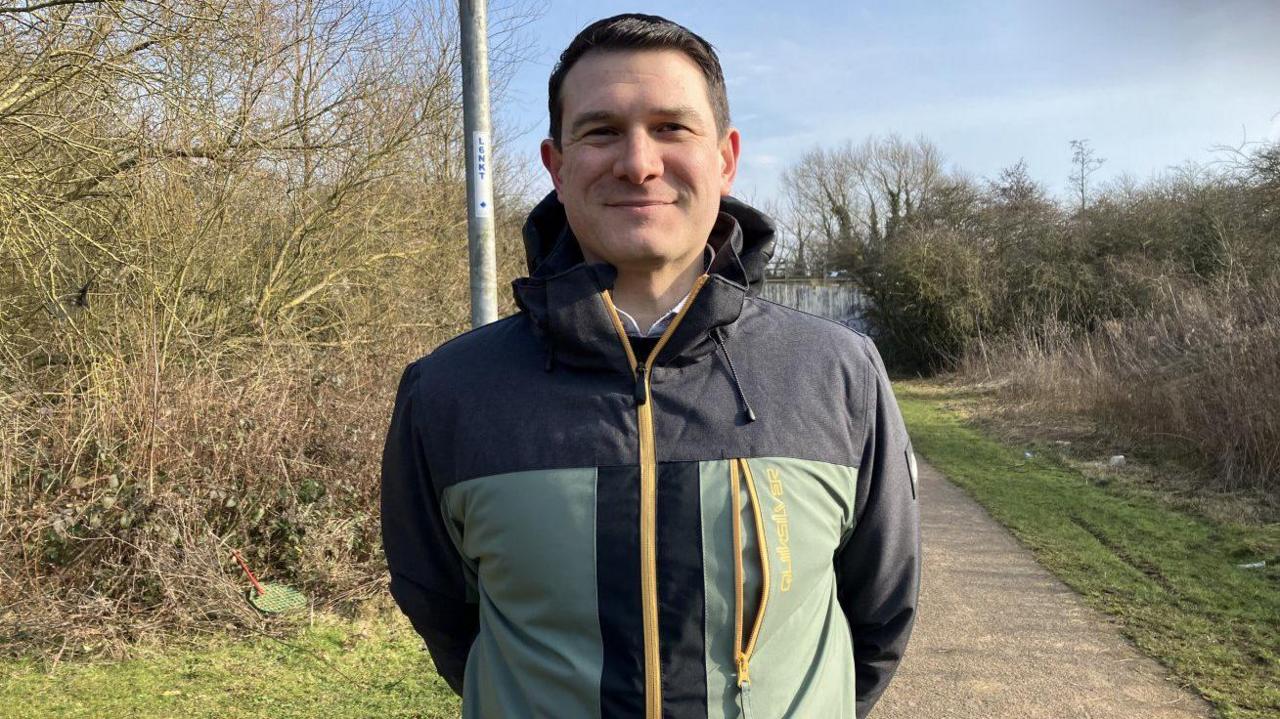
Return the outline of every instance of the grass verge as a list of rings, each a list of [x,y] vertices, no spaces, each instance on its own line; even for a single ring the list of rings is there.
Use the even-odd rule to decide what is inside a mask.
[[[404,719],[455,719],[460,716],[458,700],[435,671],[416,634],[400,614],[383,613],[354,620],[317,614],[312,623],[302,616],[299,634],[286,642],[263,636],[249,641],[225,637],[192,643],[190,647],[139,650],[136,660],[106,663],[68,662],[49,669],[32,662],[0,663],[0,718],[120,719],[289,719],[394,717]]]
[[[1090,605],[1120,620],[1124,634],[1212,703],[1225,719],[1269,719],[1280,715],[1280,535],[1280,525],[1247,525],[1212,520],[1173,509],[1116,483],[1101,486],[1055,456],[1037,451],[1027,458],[1023,448],[997,442],[965,421],[973,406],[962,391],[924,382],[899,382],[894,384],[916,451],[977,500],[1035,554],[1037,560],[1083,596]],[[1237,565],[1266,561],[1264,569],[1245,569]]]

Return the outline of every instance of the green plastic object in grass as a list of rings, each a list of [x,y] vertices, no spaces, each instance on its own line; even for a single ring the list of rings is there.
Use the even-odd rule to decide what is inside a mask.
[[[308,604],[304,595],[292,588],[282,584],[266,584],[247,592],[248,600],[254,607],[265,613],[271,614],[282,613],[302,608]]]
[[[233,549],[232,554],[253,584],[253,588],[248,591],[246,596],[250,604],[260,611],[267,614],[279,614],[303,608],[307,605],[307,599],[303,594],[292,588],[285,585],[272,583],[262,584],[251,571],[238,552]]]

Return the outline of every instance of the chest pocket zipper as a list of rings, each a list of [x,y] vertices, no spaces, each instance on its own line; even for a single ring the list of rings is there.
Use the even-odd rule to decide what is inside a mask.
[[[730,461],[730,478],[732,498],[732,519],[734,555],[735,615],[734,646],[735,662],[739,692],[738,699],[744,719],[751,719],[752,714],[750,697],[751,685],[749,666],[763,622],[769,597],[770,579],[767,542],[760,502],[747,460],[739,458]],[[761,576],[761,593],[758,608],[748,635],[744,638],[745,610],[744,593],[745,577],[742,554],[741,483],[745,480],[758,547]]]

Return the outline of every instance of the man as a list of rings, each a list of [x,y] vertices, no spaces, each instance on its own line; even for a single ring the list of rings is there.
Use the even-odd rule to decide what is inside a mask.
[[[837,323],[768,302],[757,297],[773,246],[773,224],[764,215],[729,196],[740,152],[739,132],[731,128],[722,72],[710,44],[674,22],[634,13],[601,20],[584,29],[564,52],[549,81],[550,134],[541,154],[556,190],[531,212],[524,231],[530,275],[513,283],[520,313],[461,335],[404,369],[383,457],[382,523],[392,594],[425,641],[440,674],[463,698],[464,717],[798,717],[820,719],[866,716],[895,672],[913,624],[921,568],[914,468],[909,442],[879,356],[868,338]]]

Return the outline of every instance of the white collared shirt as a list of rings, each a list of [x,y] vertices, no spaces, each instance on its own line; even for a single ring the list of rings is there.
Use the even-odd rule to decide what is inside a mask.
[[[629,336],[644,337],[660,336],[683,308],[692,293],[692,289],[688,294],[662,316],[645,332],[641,331],[636,320],[622,309],[615,304],[615,308],[623,322],[624,328]],[[709,270],[714,255],[714,251],[709,244],[705,247],[704,254],[705,264],[704,273]]]

